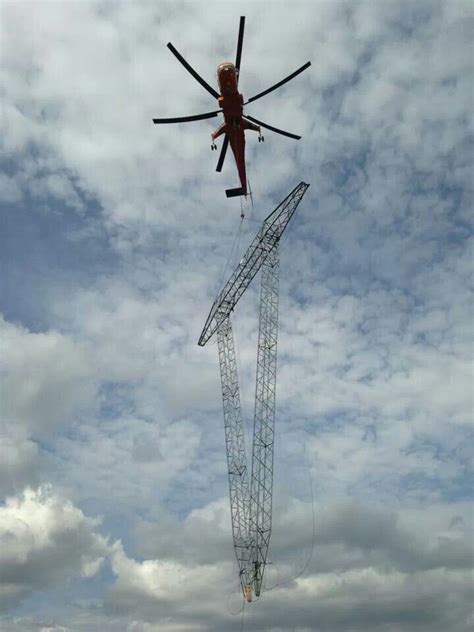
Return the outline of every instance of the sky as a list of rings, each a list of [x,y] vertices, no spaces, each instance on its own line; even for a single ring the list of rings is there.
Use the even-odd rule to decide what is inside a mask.
[[[467,632],[473,626],[472,217],[474,12],[469,1],[240,2],[4,2],[0,2],[2,111],[0,145],[0,630],[33,632],[233,632]],[[242,256],[263,219],[302,180],[311,185],[282,238],[273,523],[264,595],[243,610],[231,533],[217,348],[213,340],[203,349],[196,344],[222,278]],[[230,152],[220,175],[209,137],[219,118],[182,125],[154,126],[151,119],[212,111],[217,104],[165,48],[170,40],[213,87],[217,63],[234,59],[240,15],[247,17],[239,88],[248,99],[310,60],[312,66],[289,84],[245,108],[248,114],[303,137],[299,142],[266,131],[263,145],[249,132],[245,154],[254,203],[242,202],[246,216],[235,251],[230,252],[240,224],[241,199],[226,199],[224,190],[239,185]],[[258,278],[235,309],[234,319],[246,428],[253,412],[258,312]]]

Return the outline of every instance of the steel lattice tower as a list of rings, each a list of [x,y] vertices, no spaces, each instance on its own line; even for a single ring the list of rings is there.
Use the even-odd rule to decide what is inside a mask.
[[[242,589],[247,600],[251,602],[253,590],[258,597],[261,592],[271,532],[275,409],[276,393],[279,281],[279,243],[281,236],[309,185],[302,181],[278,206],[265,220],[241,261],[215,300],[198,343],[202,347],[217,332],[229,484],[233,538]],[[238,301],[262,267],[254,420],[250,483],[245,444],[235,351],[230,315]]]
[[[272,507],[274,427],[275,414],[278,324],[279,274],[279,256],[278,242],[272,248],[267,258],[262,265],[262,272],[257,360],[252,462],[249,526],[252,545],[252,554],[251,558],[254,572],[254,588],[256,596],[260,595],[271,531]]]
[[[239,567],[239,573],[243,587],[251,582],[248,570],[251,551],[249,535],[249,506],[250,500],[244,432],[243,428],[237,369],[232,328],[230,319],[228,315],[220,325],[217,334],[223,405],[226,446],[232,525],[234,547]]]

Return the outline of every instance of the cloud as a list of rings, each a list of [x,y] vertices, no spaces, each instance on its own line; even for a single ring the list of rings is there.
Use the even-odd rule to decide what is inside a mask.
[[[232,541],[230,527],[230,512],[227,498],[209,503],[205,506],[190,511],[183,520],[168,512],[161,510],[159,521],[147,521],[141,520],[137,525],[135,531],[135,537],[137,552],[140,556],[149,559],[157,558],[166,561],[178,561],[184,564],[201,565],[199,564],[212,565],[229,558],[229,554],[232,550]],[[181,534],[178,539],[177,533]]]
[[[155,504],[167,497],[174,485],[178,485],[190,478],[189,467],[195,468],[194,459],[199,446],[201,431],[195,424],[183,419],[171,424],[155,417],[153,424],[138,418],[125,416],[99,421],[94,419],[89,423],[77,424],[69,435],[60,437],[53,443],[55,453],[50,463],[50,478],[70,496],[80,502],[86,502],[101,514],[108,511],[113,516],[124,514],[134,519],[129,513],[133,506],[138,513],[156,511]],[[111,496],[110,489],[116,490]],[[184,499],[188,494],[183,490]]]
[[[24,328],[7,322],[1,317],[0,330],[2,335],[0,368],[3,374],[3,378],[0,384],[0,416],[10,423],[19,424],[30,432],[39,434],[50,431],[79,411],[93,405],[96,388],[94,372],[89,363],[87,351],[83,345],[56,331],[41,333],[30,332]]]
[[[69,3],[59,6],[10,4],[3,6],[3,85],[5,96],[1,187],[8,216],[2,248],[6,288],[0,324],[1,490],[6,495],[49,481],[66,501],[16,500],[24,504],[69,507],[93,542],[98,526],[84,515],[104,515],[101,529],[123,543],[91,559],[107,556],[117,579],[96,573],[96,584],[78,581],[72,602],[59,592],[56,569],[42,606],[30,599],[0,623],[5,629],[144,630],[228,629],[241,621],[228,615],[227,598],[239,609],[229,524],[225,455],[216,349],[196,345],[235,236],[241,210],[240,200],[226,200],[223,193],[237,175],[230,158],[219,175],[208,143],[213,121],[187,126],[153,126],[150,118],[212,110],[212,101],[165,48],[170,40],[211,83],[217,61],[233,57],[239,15],[248,16],[240,84],[245,97],[258,93],[310,58],[313,66],[289,85],[248,107],[249,114],[304,136],[298,144],[268,132],[263,145],[248,137],[247,158],[255,205],[243,204],[248,220],[262,219],[301,178],[312,185],[282,241],[275,487],[278,491],[268,581],[293,578],[304,565],[312,544],[311,509],[307,502],[309,467],[315,482],[317,533],[314,559],[303,576],[269,592],[245,614],[250,629],[411,630],[469,629],[469,511],[461,502],[470,496],[472,275],[471,5],[462,3],[319,3],[317,12],[311,4],[218,3],[209,5]],[[244,405],[252,412],[259,289],[255,285],[240,302],[234,323]],[[10,597],[12,604],[37,590],[34,567]],[[81,577],[83,542],[65,565],[67,577]],[[252,237],[258,224],[244,221],[236,260]],[[18,542],[28,540],[18,525]]]
[[[98,521],[87,517],[70,502],[56,495],[51,489],[43,488],[35,490],[28,488],[21,495],[14,497],[8,497],[4,505],[0,507],[0,562],[1,570],[0,581],[1,608],[11,608],[33,592],[43,590],[75,576],[90,577],[96,574],[110,549],[103,537],[95,533]]]
[[[21,489],[24,489],[28,485],[38,485],[39,481],[39,473],[40,461],[38,445],[30,439],[21,430],[13,428],[4,423],[0,436],[0,495],[5,496],[10,495]]]
[[[218,590],[226,578],[228,563],[220,566],[206,565],[192,566],[185,564],[155,560],[146,560],[139,562],[128,558],[119,550],[113,557],[112,567],[117,576],[117,580],[106,599],[105,606],[113,612],[119,612],[123,614],[133,614],[154,623],[179,623],[176,618],[177,612],[181,611],[184,624],[193,624],[197,629],[204,628],[210,614],[220,609],[218,604],[211,598],[212,593]]]
[[[301,630],[315,630],[325,627],[336,630],[376,630],[415,626],[422,630],[442,630],[448,623],[460,630],[466,629],[470,614],[470,571],[472,564],[470,541],[472,533],[468,506],[434,507],[430,510],[395,510],[391,512],[382,507],[367,507],[350,501],[330,507],[316,506],[316,532],[314,554],[304,576],[299,576],[311,548],[311,507],[306,503],[291,501],[285,508],[277,504],[267,576],[268,592],[247,609],[246,626],[251,629],[287,630],[296,622]],[[142,563],[126,558],[122,550],[116,552],[113,565],[118,580],[108,594],[106,605],[113,612],[132,610],[136,616],[156,625],[162,621],[192,623],[198,631],[203,620],[204,629],[215,630],[231,627],[231,614],[215,604],[226,604],[229,611],[238,599],[229,581],[232,546],[227,536],[227,553],[224,545],[230,522],[226,500],[190,513],[181,524],[165,519],[157,524],[142,524],[135,535],[147,557]],[[233,573],[236,582],[236,566],[234,562]]]
[[[328,507],[317,506],[316,536],[314,554],[302,577],[300,560],[307,561],[312,537],[308,520],[309,504],[292,501],[285,508],[277,504],[270,557],[271,565],[267,567],[267,590],[262,598],[246,608],[245,621],[249,630],[287,630],[296,622],[299,630],[315,630],[326,627],[336,631],[398,629],[442,630],[448,625],[459,631],[468,629],[472,591],[469,562],[472,518],[468,505],[434,506],[428,511],[400,509],[389,511],[382,507],[368,507],[349,501]],[[231,613],[239,610],[236,569],[229,537],[226,551],[220,543],[225,532],[229,532],[227,502],[223,499],[194,512],[182,522],[144,525],[135,533],[150,556],[136,559],[127,555],[121,545],[107,546],[104,540],[92,533],[96,524],[69,504],[50,500],[42,510],[39,525],[50,524],[58,516],[72,541],[71,529],[83,546],[74,550],[75,572],[93,572],[103,556],[109,557],[115,578],[106,595],[103,611],[78,613],[73,629],[108,629],[111,624],[127,630],[181,629],[198,630],[220,630],[230,628],[235,620]],[[24,530],[9,556],[16,560],[23,554],[34,569],[42,566],[33,563],[35,554]],[[36,549],[50,549],[63,539],[49,526],[36,541]],[[49,624],[70,629],[66,618],[59,618]],[[69,547],[61,545],[52,558],[57,561]],[[188,553],[197,549],[192,540],[199,540],[200,559]],[[24,495],[26,505],[39,496],[29,492]],[[166,529],[176,537],[166,538]],[[186,545],[180,549],[175,545],[179,541]]]

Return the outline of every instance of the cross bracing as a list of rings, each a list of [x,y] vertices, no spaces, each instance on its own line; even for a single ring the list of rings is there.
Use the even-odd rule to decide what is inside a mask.
[[[267,217],[238,265],[227,282],[219,293],[213,304],[198,342],[199,346],[204,346],[217,330],[220,324],[231,312],[261,267],[272,248],[279,240],[309,185],[301,181],[287,196]]]
[[[232,527],[234,546],[243,593],[247,600],[251,601],[253,591],[258,597],[261,592],[271,532],[272,509],[275,405],[276,399],[279,282],[279,243],[281,236],[309,185],[302,181],[278,206],[265,220],[241,261],[215,300],[198,343],[202,346],[217,332],[229,485]],[[230,314],[260,268],[262,268],[254,418],[251,466],[249,470],[246,454],[235,349]]]

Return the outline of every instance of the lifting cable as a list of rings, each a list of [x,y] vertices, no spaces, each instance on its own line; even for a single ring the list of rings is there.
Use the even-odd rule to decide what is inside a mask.
[[[267,566],[271,564],[275,566],[278,577],[277,583],[271,587],[262,591],[261,597],[253,600],[253,603],[259,602],[265,592],[269,592],[277,588],[287,585],[302,576],[306,571],[313,557],[315,545],[316,529],[314,503],[314,495],[311,472],[310,466],[307,458],[306,447],[303,442],[305,461],[308,472],[308,476],[311,496],[312,516],[312,541],[310,553],[302,569],[294,576],[281,582],[279,580],[279,573],[278,568],[275,563],[269,563]],[[240,632],[243,632],[244,628],[244,617],[246,604],[244,596],[242,599],[242,607],[236,612],[232,612],[229,607],[229,601],[231,594],[229,594],[227,601],[228,612],[233,616],[237,616],[241,615],[241,623]]]
[[[225,275],[235,249],[236,253],[235,254],[235,261],[236,259],[242,230],[243,218],[241,218],[238,228],[236,233],[224,268],[218,285],[218,289],[217,293],[219,293],[222,288]]]
[[[243,632],[244,628],[244,622],[245,604],[245,598],[243,598],[242,608],[242,612],[241,623],[240,632]]]
[[[242,365],[239,341],[239,337],[237,334],[237,320],[236,313],[234,310],[233,315],[234,328],[233,326],[236,355],[236,360],[238,375],[242,377]],[[247,437],[250,432],[250,421],[249,417],[245,412],[245,393],[242,379],[239,379],[239,386],[241,395],[240,399],[241,405],[241,414],[244,422],[245,422],[247,430]],[[240,230],[240,234],[238,236],[237,244],[235,252],[234,268],[236,268],[242,230]],[[242,217],[241,220],[240,228],[242,228],[243,220],[246,219]],[[245,452],[248,452],[247,448]]]
[[[214,295],[218,296],[223,287],[224,280],[226,272],[229,266],[230,262],[235,249],[235,254],[234,256],[236,261],[242,230],[243,218],[241,218],[240,222],[235,235],[226,263],[224,267],[219,281],[217,286],[217,290]],[[217,344],[216,338],[210,344],[212,345]]]
[[[294,576],[282,582],[278,582],[273,586],[265,590],[265,592],[268,592],[282,586],[289,584],[303,575],[307,569],[310,563],[313,556],[315,544],[315,535],[316,527],[315,522],[314,499],[314,495],[312,481],[311,470],[308,462],[305,443],[303,443],[304,452],[305,458],[305,462],[307,467],[309,479],[310,490],[311,494],[312,514],[312,541],[311,548],[309,556],[300,572]]]

